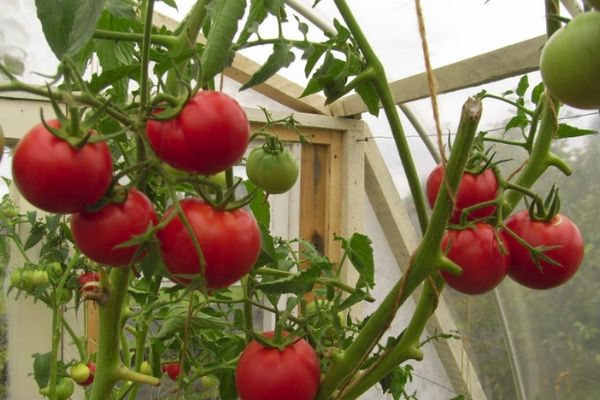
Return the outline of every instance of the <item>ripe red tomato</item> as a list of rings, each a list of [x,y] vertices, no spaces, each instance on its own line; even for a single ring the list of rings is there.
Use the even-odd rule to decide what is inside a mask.
[[[171,362],[169,363],[164,363],[161,367],[162,371],[168,375],[173,381],[176,381],[181,372],[181,367],[179,363],[180,362]]]
[[[486,169],[479,174],[474,174],[467,172],[464,173],[459,185],[456,195],[456,202],[455,209],[451,217],[450,221],[454,223],[458,223],[463,209],[476,204],[495,199],[499,188],[498,182],[494,172],[490,169]],[[439,191],[443,176],[442,166],[438,165],[431,173],[427,179],[426,190],[428,200],[431,207],[433,207]],[[489,206],[477,210],[468,215],[468,219],[472,220],[489,216],[495,212],[496,206]]]
[[[259,228],[252,214],[243,209],[237,209],[233,211],[219,211],[198,199],[183,199],[180,204],[198,240],[206,262],[205,278],[207,287],[213,289],[226,287],[240,279],[251,270],[259,255],[261,247],[261,238]],[[160,242],[161,256],[168,270],[174,275],[173,279],[180,283],[188,283],[189,279],[179,278],[175,275],[191,275],[200,273],[199,259],[191,238],[180,217],[176,216],[162,229],[156,234]],[[167,219],[174,210],[172,206],[163,217]]]
[[[558,213],[553,219],[548,222],[531,220],[528,211],[524,210],[515,214],[507,219],[505,225],[512,231],[533,247],[546,246],[559,246],[543,254],[561,265],[556,265],[540,259],[540,268],[537,267],[527,248],[519,243],[516,239],[507,233],[504,234],[511,256],[509,275],[515,281],[527,287],[535,289],[546,289],[558,286],[570,279],[577,271],[582,262],[584,254],[584,240],[577,226],[570,219]]]
[[[69,143],[56,137],[45,128],[43,124],[38,124],[28,132],[15,148],[12,165],[12,173],[14,181],[19,191],[25,199],[35,206],[45,211],[64,214],[79,212],[96,203],[105,194],[111,183],[113,170],[111,153],[106,143],[102,142],[85,144],[81,149],[73,148]],[[59,128],[61,124],[56,119],[47,122],[50,127]]]
[[[292,188],[297,180],[298,176],[298,165],[296,160],[289,149],[285,148],[280,151],[270,151],[262,147],[259,147],[252,150],[247,158],[246,169],[249,180],[267,193],[278,194],[286,192]]]
[[[94,272],[87,272],[82,274],[78,277],[78,284],[82,291],[87,291],[92,292],[96,291],[96,287],[94,286],[87,286],[85,285],[91,282],[99,282],[100,280],[100,276],[98,273]]]
[[[495,228],[489,224],[477,223],[474,228],[470,228],[459,230],[450,230],[444,233],[441,246],[443,251],[447,253],[448,258],[463,268],[462,275],[456,276],[445,271],[441,271],[442,276],[449,286],[465,294],[480,294],[490,291],[502,281],[508,272],[510,258],[508,252],[503,253],[497,239]],[[498,235],[499,240],[503,239]]]
[[[571,106],[584,109],[598,109],[600,105],[600,12],[593,11],[580,14],[565,26],[554,33],[543,47],[540,59],[540,71],[546,88],[557,98],[562,102]]]
[[[181,112],[176,118],[165,121],[150,120],[147,124],[146,131],[151,146],[159,157],[165,162],[178,169],[209,175],[225,170],[233,166],[243,155],[249,143],[250,129],[246,114],[235,100],[224,93],[212,91],[201,91],[184,106]]]
[[[98,263],[114,266],[128,266],[131,262],[140,245],[120,248],[114,248],[120,244],[130,240],[135,236],[142,234],[147,230],[149,226],[157,224],[157,218],[152,203],[143,193],[134,188],[129,192],[125,201],[121,204],[111,203],[105,206],[96,212],[83,212],[72,215],[71,227],[75,244],[81,249],[82,253]]]
[[[269,348],[255,341],[250,342],[240,357],[236,370],[236,387],[241,400],[310,400],[314,399],[320,385],[320,364],[317,354],[307,341],[300,339],[293,344],[288,346],[282,351],[276,348]],[[273,338],[273,332],[267,332],[262,335],[268,338]]]

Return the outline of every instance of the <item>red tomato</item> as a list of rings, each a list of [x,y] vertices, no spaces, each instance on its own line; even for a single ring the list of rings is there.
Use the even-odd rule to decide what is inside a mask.
[[[261,238],[259,229],[255,219],[249,212],[243,209],[237,209],[233,211],[219,211],[198,199],[183,199],[180,204],[198,240],[206,262],[205,278],[207,287],[212,289],[226,287],[240,279],[250,271],[259,256],[261,247]],[[174,275],[173,279],[179,283],[188,283],[189,279],[177,278],[176,275],[191,275],[200,273],[199,259],[191,238],[180,217],[176,216],[162,229],[157,234],[160,244],[162,258],[168,270]],[[175,210],[171,207],[164,216],[165,220]]]
[[[81,149],[73,148],[69,143],[56,137],[45,128],[43,124],[38,124],[28,132],[25,136],[17,145],[13,155],[12,172],[14,181],[20,193],[33,205],[45,211],[65,214],[83,211],[86,207],[95,204],[105,194],[111,183],[113,170],[111,153],[106,143],[102,142],[85,144]],[[58,120],[52,120],[47,122],[50,127],[59,128],[60,124]]]
[[[169,363],[164,363],[161,367],[162,371],[168,375],[172,380],[176,381],[181,372],[181,367],[179,363],[180,362],[171,362]]]
[[[537,267],[527,248],[519,243],[516,239],[507,233],[504,235],[511,254],[511,263],[508,275],[517,282],[527,287],[535,289],[546,289],[558,286],[570,279],[577,271],[582,262],[584,254],[584,240],[577,226],[570,219],[558,213],[553,219],[548,222],[531,220],[527,210],[516,213],[507,219],[505,225],[512,231],[533,247],[546,246],[559,246],[547,251],[543,254],[560,264],[556,265],[540,259],[540,268]]]
[[[96,369],[94,362],[90,362],[87,365],[83,364],[78,364],[71,367],[71,377],[78,385],[83,386],[88,386],[93,383]]]
[[[127,199],[121,204],[111,203],[96,212],[83,212],[73,215],[71,221],[71,227],[75,244],[81,249],[82,253],[98,263],[114,266],[126,266],[130,264],[139,246],[132,246],[120,248],[114,248],[120,244],[130,240],[135,236],[142,234],[147,230],[149,226],[157,224],[157,218],[152,204],[146,196],[135,188],[128,193]]]
[[[456,202],[455,209],[450,220],[454,223],[458,223],[463,209],[476,204],[495,199],[499,188],[498,182],[494,172],[490,169],[485,169],[481,174],[474,174],[467,172],[464,173],[458,188],[456,195]],[[439,191],[443,176],[442,166],[438,165],[431,173],[428,178],[426,185],[426,192],[430,206],[433,207]],[[468,215],[468,219],[472,220],[489,216],[493,214],[496,208],[494,205],[477,210]]]
[[[210,91],[201,91],[186,104],[181,112],[175,119],[164,121],[149,120],[146,129],[150,144],[159,157],[168,164],[176,168],[206,175],[211,175],[232,167],[243,155],[249,143],[250,129],[246,114],[237,102],[232,98],[220,92]]]
[[[456,276],[445,271],[441,271],[442,276],[449,286],[465,294],[480,294],[490,291],[502,281],[508,272],[510,258],[507,252],[503,253],[495,235],[495,228],[489,224],[477,223],[474,228],[470,228],[459,230],[449,230],[444,235],[441,246],[443,251],[447,253],[448,258],[463,268],[462,275]]]
[[[320,382],[320,364],[317,354],[307,341],[301,339],[281,351],[276,348],[269,348],[255,341],[250,342],[240,357],[236,370],[236,387],[241,400],[311,400],[315,398]],[[267,332],[262,335],[269,338],[273,337],[273,332]]]
[[[87,286],[85,285],[91,282],[99,282],[100,280],[100,276],[98,273],[94,272],[88,272],[81,274],[78,278],[78,283],[82,291],[92,292],[96,291],[97,286]]]

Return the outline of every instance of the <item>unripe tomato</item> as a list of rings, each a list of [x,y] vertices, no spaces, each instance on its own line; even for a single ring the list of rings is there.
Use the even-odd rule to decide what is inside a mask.
[[[35,206],[45,211],[64,214],[80,212],[100,200],[111,184],[113,169],[111,151],[105,142],[89,143],[78,149],[74,148],[67,142],[56,137],[45,128],[43,124],[38,124],[28,132],[22,140],[16,146],[13,157],[12,172],[14,181],[19,191],[25,199]],[[60,128],[60,123],[56,120],[51,120],[46,123],[51,127]]]
[[[89,362],[87,365],[82,363],[77,364],[71,367],[70,375],[74,382],[81,386],[88,386],[93,383],[96,368],[94,362]]]
[[[282,351],[276,348],[267,347],[254,340],[250,342],[243,352],[236,368],[236,387],[241,400],[314,400],[320,384],[320,366],[318,355],[308,342],[303,339],[299,340],[288,346]],[[267,332],[262,335],[268,338],[273,338],[273,332]]]
[[[164,121],[152,120],[148,121],[146,131],[151,147],[161,159],[177,169],[209,175],[225,170],[233,166],[243,155],[249,143],[250,129],[245,112],[235,100],[224,93],[212,91],[201,91],[188,102],[176,118]]]
[[[213,375],[205,375],[200,378],[200,381],[203,388],[208,389],[215,387],[219,382],[219,380]]]
[[[272,151],[263,147],[257,147],[251,151],[247,159],[246,170],[249,180],[267,193],[278,194],[286,192],[293,187],[298,177],[298,165],[296,160],[289,149],[285,148],[280,151]]]
[[[588,109],[596,109],[600,107],[600,12],[592,11],[576,16],[572,21],[552,35],[543,48],[540,60],[540,70],[544,84],[551,94],[564,103],[577,108]]]
[[[60,291],[58,295],[58,299],[59,305],[62,305],[68,303],[72,298],[72,292],[66,288],[63,287]],[[55,290],[51,295],[51,299],[53,302],[57,292]]]
[[[39,289],[45,289],[49,284],[49,277],[47,271],[35,270],[33,271],[32,272],[32,283],[34,288]]]
[[[73,381],[69,378],[63,377],[58,380],[56,387],[56,400],[68,400],[73,394],[75,389]],[[40,394],[48,397],[50,392],[48,387],[40,389]]]
[[[176,381],[179,376],[181,372],[181,367],[179,363],[180,362],[171,362],[169,363],[164,363],[162,366],[162,371],[168,375],[171,380]]]
[[[83,212],[72,215],[71,226],[74,242],[86,256],[99,263],[118,267],[129,266],[140,245],[117,248],[118,245],[146,232],[149,227],[157,224],[157,218],[152,203],[143,193],[134,188],[130,190],[126,200],[122,204],[111,203],[96,212]]]
[[[140,372],[143,374],[152,376],[153,374],[153,370],[151,364],[147,361],[143,361],[140,367]]]
[[[506,219],[505,226],[533,247],[545,246],[556,247],[543,253],[559,265],[554,265],[548,261],[539,258],[539,268],[535,263],[526,247],[521,244],[507,232],[504,236],[511,255],[511,260],[508,274],[515,281],[527,287],[535,289],[546,289],[558,286],[569,280],[577,271],[583,260],[584,254],[584,240],[578,228],[570,219],[565,216],[558,214],[548,222],[531,220],[527,210],[523,210]]]
[[[441,245],[442,251],[447,253],[447,257],[462,268],[462,274],[458,277],[446,271],[440,272],[447,284],[456,290],[466,294],[480,294],[490,291],[502,281],[508,272],[510,258],[505,246],[504,253],[497,238],[502,239],[500,235],[496,235],[496,229],[489,224],[477,223],[474,228],[470,228],[459,230],[450,230],[444,233]]]
[[[465,171],[461,179],[456,195],[456,200],[455,209],[450,219],[451,222],[458,223],[463,209],[477,204],[495,199],[499,188],[498,181],[494,173],[491,169],[485,169],[479,174],[475,174]],[[433,208],[442,182],[443,174],[442,166],[438,165],[429,175],[426,185],[426,192],[429,204]],[[488,206],[477,210],[469,214],[468,219],[472,220],[489,216],[495,212],[496,206]]]
[[[261,236],[257,223],[252,214],[242,208],[231,211],[219,211],[198,199],[184,199],[179,203],[191,226],[202,250],[206,262],[205,277],[207,287],[213,289],[226,287],[237,281],[249,272],[258,258],[261,247]],[[176,282],[183,283],[189,283],[190,279],[176,275],[194,275],[200,273],[200,268],[198,255],[188,231],[177,215],[163,228],[157,234],[160,243],[161,257]],[[174,210],[171,206],[163,218],[169,219]]]

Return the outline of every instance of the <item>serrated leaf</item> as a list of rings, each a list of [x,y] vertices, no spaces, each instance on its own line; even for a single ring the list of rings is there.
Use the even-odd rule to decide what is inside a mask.
[[[261,223],[258,223],[261,235],[261,251],[258,259],[255,264],[255,267],[260,267],[273,262],[277,260],[277,256],[275,250],[272,236],[270,234],[268,227],[267,227]]]
[[[240,89],[241,91],[262,83],[278,72],[281,68],[288,67],[295,60],[295,56],[288,45],[282,42],[279,42],[273,45],[273,52],[259,69]]]
[[[214,11],[214,17],[212,21],[212,25],[208,35],[206,45],[201,57],[202,73],[202,82],[206,83],[224,68],[226,59],[228,59],[233,40],[238,28],[238,22],[243,17],[246,6],[246,0],[216,0],[216,5]]]
[[[88,1],[80,2],[80,5],[76,12],[69,38],[68,54],[73,55],[77,53],[91,40],[96,29],[97,24],[101,17],[106,0],[97,0],[93,1]]]
[[[302,58],[306,60],[305,68],[304,70],[306,78],[309,76],[313,69],[316,64],[325,52],[327,48],[320,46],[309,46],[304,52]]]
[[[531,96],[531,100],[533,103],[537,105],[539,101],[541,94],[545,91],[545,87],[542,81],[537,85],[536,85],[532,91]]]
[[[238,38],[237,43],[240,44],[245,43],[249,39],[252,34],[257,32],[257,27],[265,20],[268,15],[268,11],[265,5],[265,0],[252,0],[250,5],[250,9],[244,27],[242,28],[240,36]]]
[[[106,10],[115,17],[129,19],[134,19],[136,16],[135,7],[136,3],[131,0],[106,0]]]
[[[517,115],[510,120],[505,127],[505,132],[509,130],[514,128],[518,128],[522,129],[526,127],[528,125],[528,121],[526,116],[524,115]]]
[[[524,96],[529,86],[528,76],[526,75],[525,75],[520,78],[516,91],[516,94],[520,97]]]
[[[255,286],[266,293],[274,293],[279,294],[290,293],[299,295],[310,292],[314,286],[316,278],[320,275],[320,268],[310,268],[285,278],[275,280],[258,284]]]
[[[334,22],[334,27],[337,33],[337,35],[335,39],[336,42],[341,44],[346,42],[351,35],[350,31],[336,19],[334,19],[333,24]]]
[[[336,237],[336,240],[340,240],[342,242],[342,246],[352,264],[360,275],[366,285],[371,288],[374,286],[374,264],[372,242],[365,234],[354,233],[349,240],[344,238]]]
[[[592,135],[599,133],[595,130],[583,129],[575,127],[565,124],[559,124],[558,128],[556,132],[556,137],[560,139]]]
[[[34,361],[33,367],[34,373],[34,378],[40,389],[45,387],[48,385],[50,373],[50,364],[52,356],[51,352],[46,353],[42,354],[37,353],[33,355]]]
[[[24,245],[24,250],[27,250],[33,247],[41,241],[44,236],[44,230],[43,225],[38,225],[33,228]]]
[[[355,89],[367,107],[369,113],[375,116],[379,116],[379,96],[374,86],[369,82],[365,82],[363,81],[358,84]]]
[[[267,8],[268,12],[275,16],[278,16],[280,11],[283,6],[285,2],[285,0],[265,0],[265,7]]]

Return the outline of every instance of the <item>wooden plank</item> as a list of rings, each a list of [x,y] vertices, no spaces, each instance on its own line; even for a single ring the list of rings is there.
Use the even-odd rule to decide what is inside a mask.
[[[279,75],[275,75],[263,83],[251,89],[297,111],[327,115],[331,115],[329,107],[325,105],[325,98],[315,94],[300,98],[304,88],[294,82]],[[232,65],[224,70],[223,74],[228,77],[240,83],[245,83],[262,65],[237,52]],[[160,13],[155,13],[153,19],[154,26],[164,26],[173,31],[178,26],[179,22]],[[198,42],[203,42],[205,38],[200,38]]]
[[[383,158],[369,130],[364,135],[368,139],[365,145],[365,190],[398,265],[403,272],[407,264],[409,256],[416,250],[419,240],[409,219],[401,198],[395,187],[393,180]],[[433,342],[439,357],[455,389],[460,392],[467,391],[473,399],[478,400],[487,399],[475,370],[461,341],[449,340],[437,340]],[[458,330],[454,322],[444,298],[440,297],[438,306],[435,313],[430,319],[427,327],[430,333],[438,332],[449,332]],[[416,302],[420,293],[416,292],[412,296]]]
[[[446,93],[491,82],[527,73],[538,69],[540,52],[545,42],[546,35],[527,40],[464,60],[442,67],[435,69],[434,73],[437,80],[439,93]],[[429,97],[426,74],[422,73],[390,83],[392,94],[396,104],[408,102]],[[368,110],[357,94],[342,98],[330,106],[333,116],[347,116],[359,114]]]
[[[99,340],[99,318],[98,307],[96,303],[89,301],[86,304],[86,324],[87,350],[87,354],[92,354],[97,352]]]

